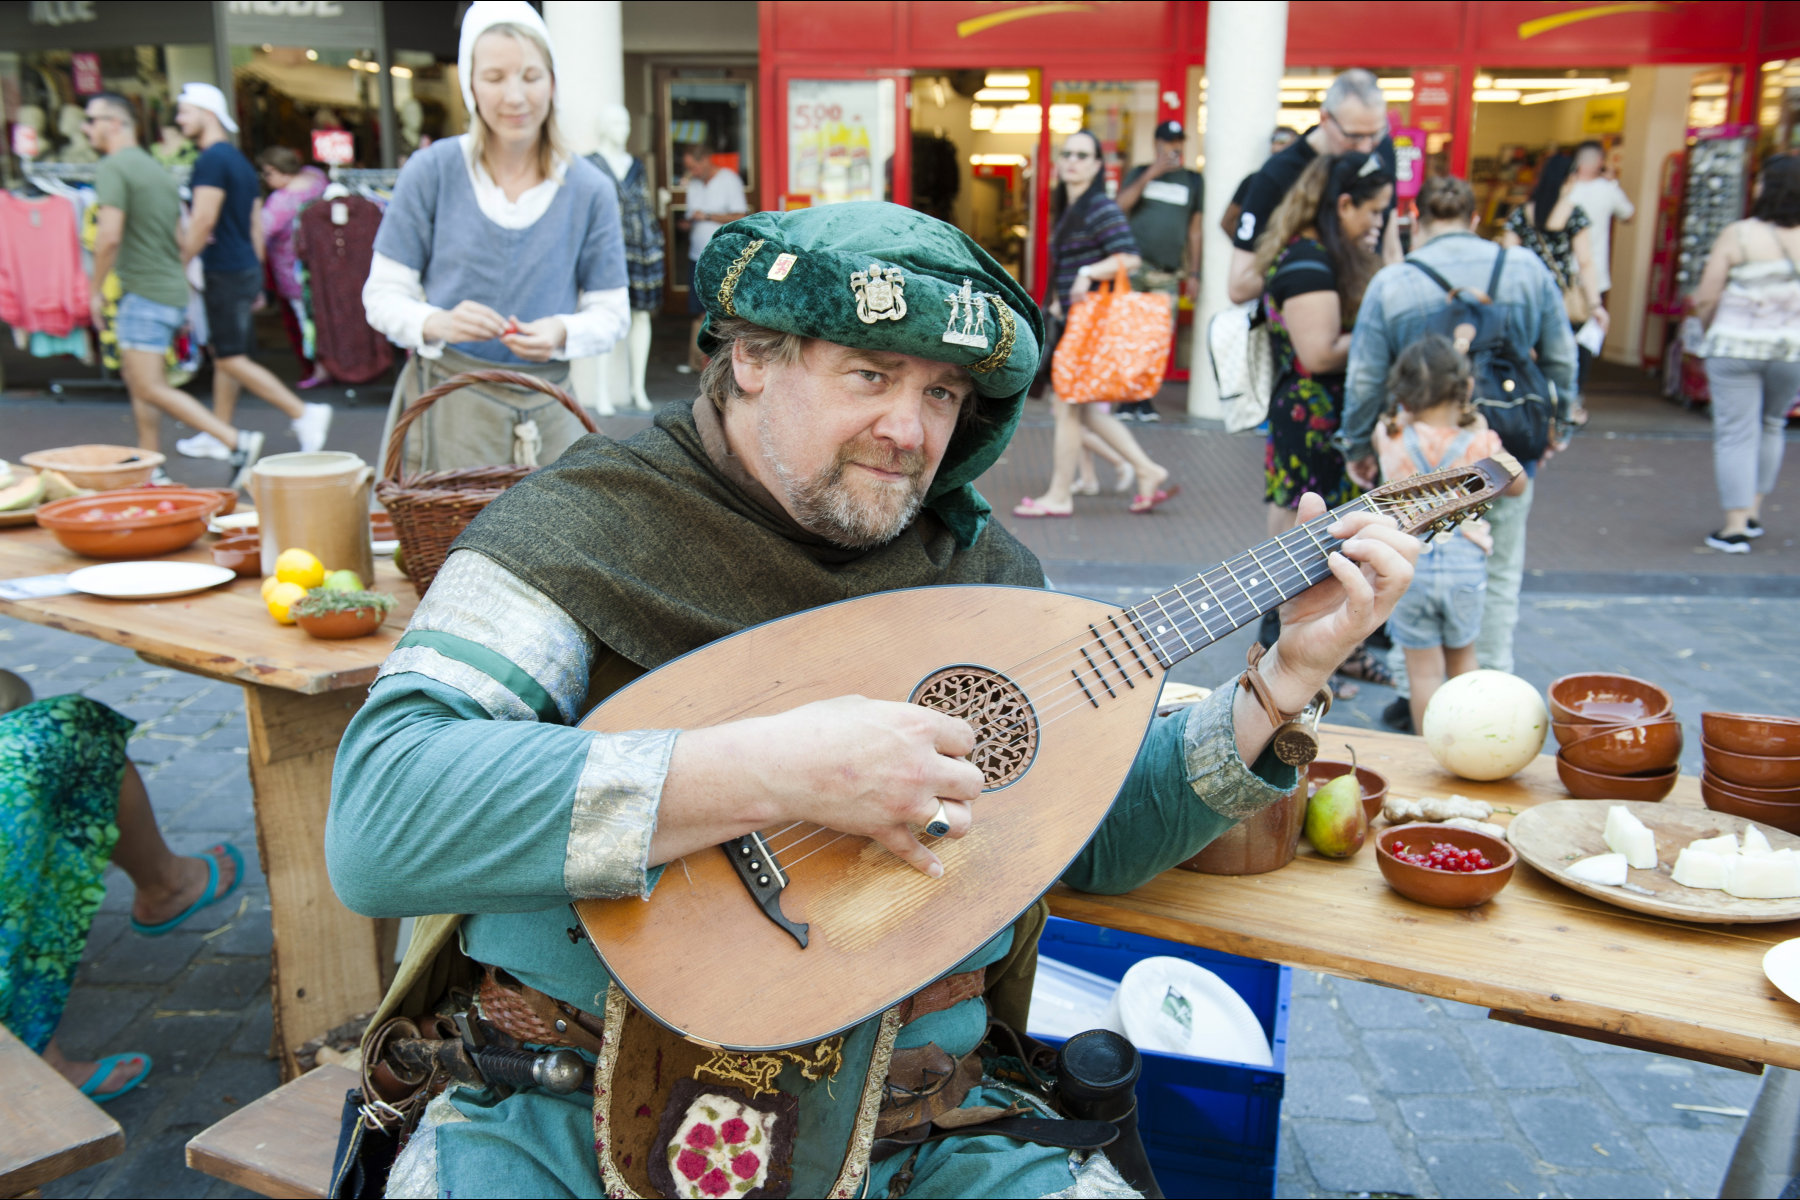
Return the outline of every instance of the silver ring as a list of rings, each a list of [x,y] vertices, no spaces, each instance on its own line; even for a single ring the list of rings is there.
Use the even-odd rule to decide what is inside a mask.
[[[945,807],[942,801],[940,800],[933,818],[925,827],[925,832],[934,837],[943,837],[950,831],[950,825]]]

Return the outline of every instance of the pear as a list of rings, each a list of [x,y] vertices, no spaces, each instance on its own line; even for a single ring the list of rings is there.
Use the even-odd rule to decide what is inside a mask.
[[[1332,779],[1318,789],[1308,801],[1304,824],[1305,835],[1319,853],[1331,858],[1350,858],[1358,852],[1366,840],[1368,821],[1363,805],[1360,782],[1353,767],[1350,772]]]

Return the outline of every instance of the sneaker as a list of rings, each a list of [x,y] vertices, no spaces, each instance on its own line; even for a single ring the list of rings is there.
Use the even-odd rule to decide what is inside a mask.
[[[243,488],[248,483],[252,467],[261,455],[265,438],[262,433],[249,430],[241,430],[239,434],[238,449],[231,454],[228,460],[233,471],[230,487],[235,490]]]
[[[176,482],[162,467],[157,467],[153,471],[149,482],[151,486],[161,487],[166,486],[176,486]]]
[[[301,416],[292,421],[291,426],[303,452],[313,452],[323,449],[332,420],[334,411],[330,405],[321,403],[305,403]]]
[[[1148,402],[1144,402],[1138,413],[1138,421],[1145,423],[1154,423],[1160,421],[1160,415]]]
[[[1752,518],[1748,518],[1745,532],[1745,536],[1752,539],[1760,538],[1764,533],[1764,528],[1758,519]]]
[[[218,439],[208,432],[200,432],[190,437],[175,442],[177,452],[186,457],[225,460],[230,458],[232,451]]]
[[[1718,551],[1731,554],[1748,553],[1751,548],[1749,543],[1753,534],[1741,533],[1726,535],[1719,531],[1708,535],[1704,540],[1707,546]]]
[[[1381,712],[1380,719],[1383,726],[1396,732],[1407,734],[1415,733],[1410,706],[1410,699],[1405,696],[1400,696],[1388,704]]]
[[[683,363],[676,365],[675,370],[681,374],[686,375],[695,373],[695,368],[689,364]]]

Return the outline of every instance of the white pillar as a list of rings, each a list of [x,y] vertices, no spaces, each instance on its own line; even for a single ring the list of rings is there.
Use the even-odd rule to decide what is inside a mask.
[[[1217,226],[1240,181],[1264,163],[1279,107],[1279,84],[1284,70],[1288,4],[1283,0],[1213,0],[1207,7],[1207,116],[1204,137],[1204,185],[1205,197],[1203,266],[1190,363],[1189,412],[1195,416],[1217,418],[1221,413],[1205,339],[1206,325],[1213,314],[1230,305],[1226,288],[1233,245]]]
[[[561,70],[557,82],[557,122],[567,143],[576,154],[585,155],[596,151],[599,115],[606,104],[623,104],[622,0],[544,0],[543,14]],[[571,363],[571,383],[577,399],[585,405],[609,413],[617,401],[629,403],[628,356],[621,354],[576,360]]]

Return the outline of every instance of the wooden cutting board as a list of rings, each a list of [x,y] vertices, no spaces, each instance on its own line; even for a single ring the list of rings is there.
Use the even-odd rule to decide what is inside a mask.
[[[1577,892],[1629,910],[1691,922],[1714,924],[1769,923],[1800,919],[1800,898],[1775,900],[1738,898],[1717,890],[1690,888],[1675,882],[1670,875],[1680,850],[1694,840],[1730,833],[1741,836],[1744,828],[1755,825],[1775,849],[1800,847],[1800,838],[1769,826],[1714,811],[1654,802],[1566,800],[1540,803],[1515,815],[1507,829],[1508,838],[1521,858],[1549,878]],[[1567,874],[1566,867],[1581,859],[1609,852],[1602,837],[1607,811],[1619,802],[1655,833],[1659,862],[1655,869],[1630,869],[1627,882],[1647,890],[1649,895],[1577,879]]]

